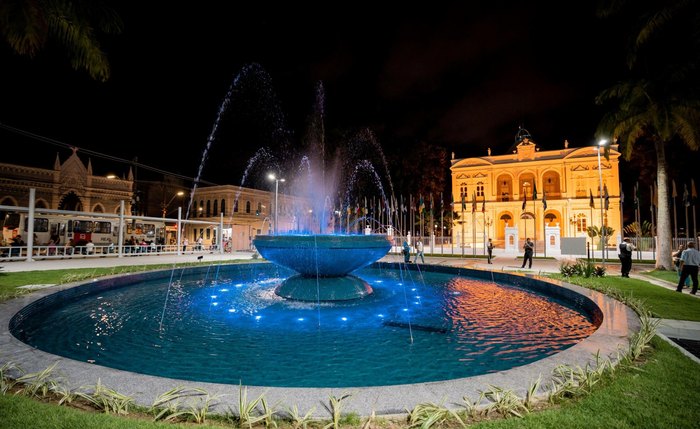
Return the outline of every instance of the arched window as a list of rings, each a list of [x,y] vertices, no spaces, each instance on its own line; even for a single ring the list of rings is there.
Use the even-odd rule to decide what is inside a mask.
[[[468,188],[466,183],[461,183],[460,186],[460,202],[462,199],[467,200],[468,198]]]
[[[251,203],[250,201],[246,201],[246,208],[245,213],[251,213]]]
[[[200,200],[199,209],[199,217],[203,217],[204,215],[204,201],[202,200]]]
[[[234,202],[234,206],[233,211],[234,213],[238,213],[239,211],[238,200],[235,200]]]
[[[206,207],[206,217],[210,217],[211,215],[211,201],[209,200],[207,200]]]
[[[225,199],[222,199],[221,202],[221,214],[223,214],[223,216],[226,216],[226,203]]]
[[[213,214],[216,216],[218,216],[218,201],[216,200],[214,200],[213,207]]]

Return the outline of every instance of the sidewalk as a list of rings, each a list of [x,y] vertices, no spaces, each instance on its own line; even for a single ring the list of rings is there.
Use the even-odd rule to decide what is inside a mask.
[[[252,252],[236,252],[224,254],[214,253],[176,255],[154,255],[111,257],[92,257],[65,259],[2,262],[0,272],[15,272],[83,268],[111,267],[129,265],[163,265],[180,263],[209,262],[221,262],[239,260],[252,260]],[[499,271],[520,272],[525,274],[558,273],[562,260],[555,259],[534,259],[532,269],[521,268],[522,260],[511,255],[500,255],[496,254],[490,265],[485,258],[469,258],[430,256],[425,257],[426,264],[441,265]],[[658,331],[659,336],[678,348],[695,361],[700,363],[700,322],[662,319]],[[650,269],[650,265],[633,264],[631,276],[670,290],[675,290],[674,284],[640,274]],[[607,261],[606,266],[608,275],[620,276],[620,264]],[[384,262],[403,262],[403,256],[398,254],[389,254],[380,260]],[[686,350],[673,340],[679,340],[687,346]],[[601,265],[599,260],[594,264]]]

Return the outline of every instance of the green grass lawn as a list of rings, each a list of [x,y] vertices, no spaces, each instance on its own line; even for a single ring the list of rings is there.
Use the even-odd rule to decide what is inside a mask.
[[[573,277],[566,279],[558,274],[551,274],[550,277],[558,279],[589,288],[593,285],[598,285],[611,288],[630,296],[642,300],[650,310],[654,317],[681,320],[700,321],[700,300],[685,293],[681,294],[671,290],[660,287],[640,279],[608,276],[600,278],[592,277],[587,278],[581,277]]]
[[[656,336],[644,358],[632,367],[618,369],[612,378],[606,378],[595,386],[590,394],[555,405],[519,418],[498,419],[473,423],[472,428],[665,428],[697,428],[700,421],[700,366]],[[153,423],[145,414],[120,417],[66,407],[14,395],[0,395],[0,428],[125,428],[173,428],[198,427],[202,428],[235,427],[222,421],[204,425]],[[641,280],[616,277],[590,278],[573,277],[565,280],[583,286],[608,287],[642,300],[656,317],[700,321],[700,300],[685,294],[679,294]],[[80,269],[16,273],[0,273],[0,300],[17,295],[17,285],[57,283],[124,272],[158,268],[153,266],[102,269]],[[387,421],[379,417],[371,427],[409,428],[405,421]],[[317,409],[314,415],[321,418],[328,418],[323,409]],[[322,428],[327,422],[314,422],[311,427]],[[279,422],[282,428],[292,427],[288,422]],[[342,427],[360,427],[356,424]],[[458,427],[455,423],[447,427]]]

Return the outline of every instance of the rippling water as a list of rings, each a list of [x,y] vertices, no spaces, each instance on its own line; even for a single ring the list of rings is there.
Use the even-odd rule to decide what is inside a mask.
[[[105,366],[147,374],[198,381],[266,386],[341,387],[405,384],[467,377],[524,365],[570,347],[591,334],[596,328],[584,314],[546,297],[518,287],[440,273],[364,269],[358,275],[372,285],[375,293],[363,299],[344,303],[304,303],[287,301],[274,295],[274,287],[284,279],[261,275],[253,281],[235,277],[213,281],[200,276],[184,276],[168,289],[168,279],[136,284],[65,301],[26,320],[13,331],[19,339],[44,351]]]

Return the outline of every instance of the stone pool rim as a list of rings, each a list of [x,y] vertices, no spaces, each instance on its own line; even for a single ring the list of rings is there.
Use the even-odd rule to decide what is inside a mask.
[[[314,407],[314,418],[330,418],[323,406],[331,396],[351,395],[344,403],[344,412],[355,412],[362,416],[377,415],[403,415],[420,403],[430,402],[441,403],[450,408],[458,409],[464,395],[474,400],[491,385],[513,390],[522,397],[531,384],[541,375],[543,387],[548,385],[554,368],[561,364],[584,367],[587,363],[593,363],[595,354],[615,360],[618,351],[627,349],[628,337],[639,330],[640,322],[638,316],[623,304],[601,293],[570,284],[532,275],[436,265],[409,265],[412,270],[420,269],[511,283],[535,289],[546,289],[549,293],[584,307],[598,328],[592,335],[566,350],[540,360],[504,371],[457,379],[413,384],[365,387],[315,388],[247,386],[248,398],[254,398],[264,393],[268,403],[279,404],[279,410],[295,405],[304,413]],[[149,406],[157,396],[177,386],[198,387],[220,397],[214,412],[237,409],[239,386],[235,385],[173,379],[136,373],[105,367],[50,354],[34,348],[15,338],[9,330],[11,319],[24,308],[37,300],[61,291],[85,285],[103,282],[124,283],[169,276],[172,269],[160,269],[125,275],[109,276],[47,288],[0,304],[0,364],[11,362],[18,364],[28,373],[42,370],[57,362],[57,371],[72,388],[95,385],[98,379],[106,386],[134,398],[137,404]],[[378,262],[367,268],[396,268],[400,263]],[[190,270],[205,272],[211,267],[186,267]]]

